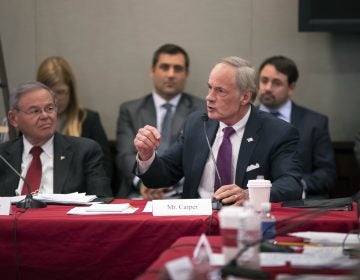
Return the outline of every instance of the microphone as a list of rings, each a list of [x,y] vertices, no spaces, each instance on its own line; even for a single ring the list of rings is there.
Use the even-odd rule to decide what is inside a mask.
[[[22,200],[16,203],[17,208],[21,208],[25,209],[32,208],[43,208],[47,206],[45,202],[38,200],[33,198],[33,196],[31,192],[31,188],[29,184],[26,180],[10,163],[0,154],[0,159],[24,182],[24,186],[26,186],[27,190],[27,194],[24,200]]]
[[[222,185],[222,181],[219,173],[214,155],[212,150],[208,136],[206,130],[206,124],[209,118],[207,114],[205,113],[201,116],[203,123],[203,129],[207,143],[210,153],[213,164],[214,164],[215,170],[216,175],[220,183],[220,185]],[[212,200],[212,209],[216,210],[220,210],[222,206],[222,202],[214,198]]]

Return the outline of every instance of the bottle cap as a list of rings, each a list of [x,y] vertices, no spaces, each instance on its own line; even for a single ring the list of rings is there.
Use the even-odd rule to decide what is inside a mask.
[[[264,212],[270,212],[271,210],[271,203],[269,202],[262,202],[261,205],[261,211]]]

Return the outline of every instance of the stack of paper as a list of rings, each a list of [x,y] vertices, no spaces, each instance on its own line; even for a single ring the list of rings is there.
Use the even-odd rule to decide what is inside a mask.
[[[37,199],[43,201],[47,203],[66,204],[88,204],[97,197],[95,196],[97,195],[87,195],[84,193],[79,193],[75,192],[77,193],[61,194],[43,194],[39,193],[33,197]]]
[[[85,205],[90,204],[93,200],[97,198],[96,195],[86,195],[85,193],[81,193],[75,192],[76,193],[62,194],[48,194],[50,193],[45,194],[39,193],[34,195],[33,197],[38,200],[40,200],[49,204],[56,204],[77,205]],[[21,195],[23,196],[17,196],[11,197],[11,203],[16,203],[24,199],[25,199],[25,195]]]
[[[135,211],[139,209],[132,206],[128,203],[125,203],[121,204],[94,204],[88,207],[77,207],[73,208],[67,212],[67,214],[78,215],[89,215],[110,214],[131,214],[135,212]]]

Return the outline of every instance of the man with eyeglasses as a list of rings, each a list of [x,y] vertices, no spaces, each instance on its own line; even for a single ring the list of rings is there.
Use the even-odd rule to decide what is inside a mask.
[[[289,124],[260,111],[251,104],[256,95],[256,71],[247,61],[238,57],[228,57],[221,60],[215,65],[210,73],[208,81],[208,93],[206,97],[207,109],[207,115],[197,112],[193,113],[187,118],[182,133],[177,142],[173,145],[161,157],[155,152],[161,141],[160,133],[156,128],[148,125],[139,130],[134,140],[134,144],[138,152],[137,156],[135,172],[148,187],[167,186],[177,182],[180,178],[185,177],[182,198],[214,198],[224,204],[242,205],[249,196],[247,188],[248,181],[262,176],[272,182],[270,197],[271,202],[300,199],[302,194],[301,175],[301,168],[296,150],[299,139],[299,135],[296,129]]]
[[[19,85],[12,93],[10,103],[10,109],[8,113],[8,121],[21,132],[21,136],[13,140],[0,145],[0,153],[25,179],[32,168],[34,157],[40,157],[40,173],[36,177],[37,182],[33,187],[31,178],[29,184],[32,191],[37,191],[41,193],[61,193],[84,192],[89,195],[96,195],[100,197],[111,197],[110,178],[106,177],[103,162],[103,154],[99,145],[94,141],[90,139],[66,136],[55,132],[57,119],[57,111],[54,93],[46,86],[38,82],[27,82]],[[13,196],[27,193],[22,180],[7,166],[0,159],[0,196]],[[36,149],[41,151],[37,156],[32,151]]]

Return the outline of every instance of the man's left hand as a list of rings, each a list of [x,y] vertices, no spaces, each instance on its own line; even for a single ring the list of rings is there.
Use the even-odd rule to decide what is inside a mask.
[[[238,206],[239,206],[243,205],[244,201],[249,199],[249,194],[247,189],[243,189],[238,186],[235,184],[232,184],[228,185],[224,185],[219,188],[214,194],[214,198],[220,201],[224,204],[232,204]]]

